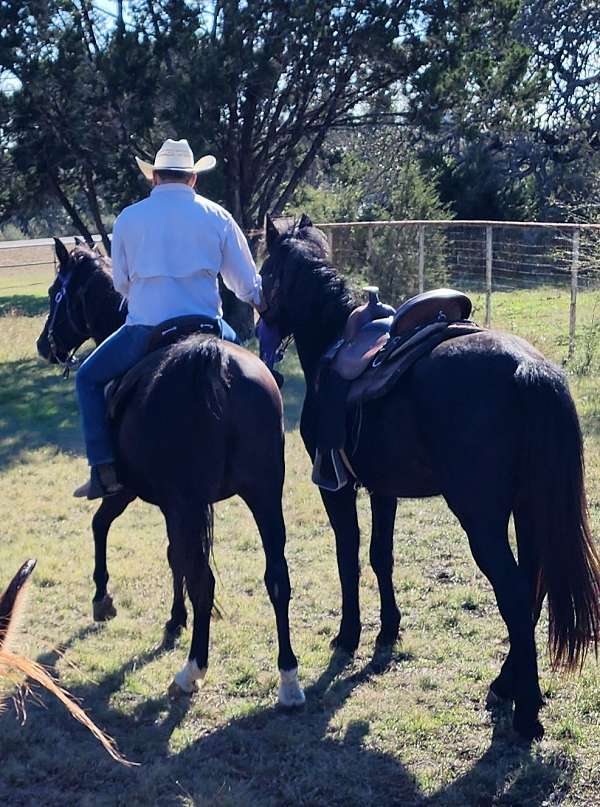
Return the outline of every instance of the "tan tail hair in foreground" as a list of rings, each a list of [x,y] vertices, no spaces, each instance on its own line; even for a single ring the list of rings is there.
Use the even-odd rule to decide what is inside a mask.
[[[36,560],[28,560],[19,570],[0,598],[0,683],[4,680],[17,683],[21,674],[39,684],[61,701],[74,718],[84,725],[96,738],[114,760],[127,766],[132,766],[138,764],[127,761],[119,752],[113,740],[100,730],[84,711],[64,689],[60,687],[46,670],[38,664],[8,650],[8,642],[14,633],[23,601],[23,596],[27,583],[36,564]],[[0,708],[2,708],[2,696],[0,692]]]

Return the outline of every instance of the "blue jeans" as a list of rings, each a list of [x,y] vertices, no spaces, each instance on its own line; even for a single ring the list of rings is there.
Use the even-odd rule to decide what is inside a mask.
[[[150,326],[138,325],[123,325],[95,349],[86,359],[77,371],[76,386],[80,409],[82,426],[89,465],[95,465],[115,462],[115,455],[111,431],[108,420],[104,388],[109,381],[124,373],[140,360],[146,354],[150,336],[154,328]],[[238,336],[227,322],[220,320],[222,338],[228,341],[239,343]]]

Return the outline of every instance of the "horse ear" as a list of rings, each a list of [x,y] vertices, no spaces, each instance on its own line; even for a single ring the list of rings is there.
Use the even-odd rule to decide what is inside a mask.
[[[56,255],[59,265],[66,265],[69,260],[69,253],[63,242],[58,238],[54,236],[55,250]]]
[[[11,618],[16,614],[21,594],[36,564],[35,558],[29,560],[23,564],[6,589],[0,596],[0,647],[2,646],[9,632]]]
[[[267,212],[265,219],[265,235],[267,247],[268,251],[270,252],[272,248],[276,244],[279,239],[280,235],[278,230],[273,221],[270,215]]]
[[[298,229],[302,229],[308,227],[312,227],[313,225],[312,221],[309,216],[305,213],[303,213],[301,217],[298,225]]]
[[[79,247],[85,246],[85,241],[78,236],[76,234],[74,237],[75,244],[78,248]]]

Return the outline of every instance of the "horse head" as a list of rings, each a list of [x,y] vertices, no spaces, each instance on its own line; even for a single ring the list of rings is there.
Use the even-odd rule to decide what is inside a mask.
[[[337,331],[341,329],[353,306],[353,300],[344,280],[331,265],[330,249],[326,236],[315,226],[307,215],[303,214],[299,220],[282,228],[267,215],[265,239],[268,255],[261,268],[263,291],[266,308],[262,316],[267,325],[277,328],[283,337],[293,334],[297,337],[299,332],[320,332],[324,339],[333,339]]]
[[[284,337],[292,333],[301,320],[309,317],[313,302],[311,276],[314,270],[328,266],[330,258],[327,240],[322,232],[314,226],[308,216],[303,214],[299,221],[289,223],[289,219],[282,225],[266,215],[265,240],[268,254],[261,268],[262,285],[266,308],[262,315],[268,325],[276,324]]]
[[[108,260],[83,244],[78,244],[70,253],[60,239],[55,238],[55,250],[59,268],[49,291],[49,313],[37,343],[38,354],[51,363],[63,365],[68,368],[77,349],[90,337],[100,342],[107,334],[99,335],[96,324],[98,320],[97,310],[102,301],[101,297],[116,296],[112,284]]]

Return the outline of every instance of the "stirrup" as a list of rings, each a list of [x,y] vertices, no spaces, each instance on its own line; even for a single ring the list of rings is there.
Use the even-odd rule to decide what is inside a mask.
[[[333,449],[324,454],[317,448],[315,455],[315,459],[311,478],[313,482],[323,489],[332,492],[337,492],[348,483],[349,479],[347,470],[337,451]],[[323,474],[323,460],[330,459],[335,478],[329,477]]]

